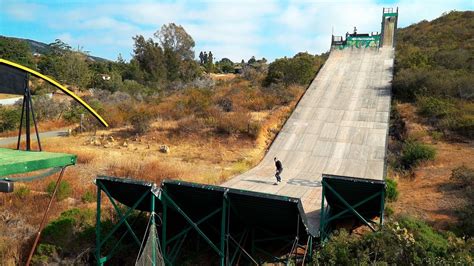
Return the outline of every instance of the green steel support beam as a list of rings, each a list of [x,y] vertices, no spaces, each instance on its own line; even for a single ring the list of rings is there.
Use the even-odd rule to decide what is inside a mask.
[[[324,181],[322,181],[322,198],[321,202],[320,221],[320,239],[322,243],[324,241],[326,237],[325,228],[325,190]]]
[[[236,245],[237,248],[236,249],[233,256],[232,257],[229,265],[234,265],[233,263],[237,255],[238,254],[242,251],[241,250],[239,247],[246,236],[248,232],[248,229],[245,229],[242,235],[239,240],[238,245]]]
[[[178,239],[185,234],[186,234],[195,227],[191,226],[190,226],[188,227],[168,240],[167,241],[168,244]],[[210,218],[216,214],[222,211],[222,208],[218,208],[195,223],[197,225],[201,224],[202,223]]]
[[[154,235],[153,234],[152,251],[152,266],[156,266],[156,241],[155,222],[155,216],[154,218],[155,212],[155,198],[153,193],[149,193],[151,194],[151,217],[151,222],[153,230],[151,231]]]
[[[187,232],[186,234],[182,235],[181,239],[174,244],[172,250],[171,250],[169,255],[170,259],[170,261],[174,264],[175,261],[177,256],[178,255],[181,248],[187,236]]]
[[[125,214],[121,219],[113,228],[105,238],[101,241],[100,246],[102,246],[113,234],[124,222],[125,220],[132,212],[143,200],[148,194],[150,192],[147,192],[143,194],[131,208],[129,208]],[[140,242],[139,247],[141,244]]]
[[[115,210],[118,214],[120,218],[124,218],[124,221],[123,221],[125,225],[132,235],[139,248],[141,246],[141,242],[140,241],[133,230],[130,225],[126,219],[129,216],[125,217],[124,217],[121,211],[117,204],[116,205],[115,201],[106,188],[106,187],[99,183],[99,185],[109,198]],[[145,194],[144,192],[144,196],[145,196],[150,192],[146,192]],[[143,197],[142,199],[145,197],[141,196]],[[137,207],[133,208],[134,209]]]
[[[117,250],[117,249],[122,242],[125,237],[129,231],[127,230],[120,238],[115,244],[113,248],[112,248],[110,253],[105,257],[110,258],[114,256]],[[135,224],[139,217],[137,216],[134,220],[131,225],[132,227]],[[140,212],[139,216],[140,216],[142,212]]]
[[[313,237],[309,236],[308,237],[310,238],[308,246],[306,248],[308,251],[308,255],[309,257],[308,262],[311,261],[312,261],[313,251]]]
[[[211,247],[213,249],[217,252],[219,256],[224,256],[219,248],[216,247],[214,243],[210,240],[200,228],[193,222],[191,218],[187,216],[185,212],[177,205],[167,193],[163,189],[162,194],[166,199],[167,203],[169,202],[172,207],[196,230]]]
[[[385,188],[380,192],[381,194],[381,201],[380,218],[380,226],[384,225],[383,224],[384,214],[385,195]]]
[[[165,261],[165,263],[169,264],[167,252],[167,241],[166,237],[167,237],[166,233],[167,229],[167,210],[168,206],[167,202],[166,197],[163,197],[163,196],[165,192],[163,187],[160,194],[160,198],[162,205],[162,255]]]
[[[365,225],[366,225],[374,232],[376,231],[364,217],[360,214],[338,193],[326,182],[323,179],[322,184],[323,182],[323,187],[326,186],[332,192],[333,192],[336,197],[352,212],[362,221],[363,221]]]
[[[377,197],[381,195],[382,192],[378,192],[352,206],[354,209]],[[326,223],[328,223],[340,217],[346,213],[350,212],[350,210],[348,209],[346,209],[327,219]]]
[[[100,238],[101,234],[101,190],[98,184],[97,187],[97,202],[96,221],[96,249],[95,254],[97,262],[97,265],[102,265],[101,258],[101,242]],[[96,182],[100,182],[98,179]]]
[[[227,230],[226,231],[227,212],[228,206],[227,197],[225,193],[223,197],[221,220],[221,224],[220,241],[220,252],[221,250],[220,259],[220,265],[223,266],[225,265],[225,249]]]

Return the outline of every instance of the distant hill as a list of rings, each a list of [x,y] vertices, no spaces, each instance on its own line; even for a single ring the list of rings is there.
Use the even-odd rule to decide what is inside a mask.
[[[47,54],[51,51],[51,48],[45,43],[29,39],[18,38],[5,36],[0,35],[0,37],[2,37],[19,40],[24,41],[29,44],[32,53]],[[91,60],[101,62],[109,61],[110,60],[106,59],[100,57],[88,55],[88,58]]]
[[[474,11],[466,11],[462,12],[458,11],[453,11],[442,14],[444,15],[431,21],[424,20],[420,22],[401,29],[397,32],[398,36],[398,41],[400,45],[410,45],[418,47],[422,49],[427,50],[432,48],[436,50],[442,50],[463,49],[470,50],[474,49]]]
[[[474,11],[461,12],[457,11],[451,11],[432,21],[422,21],[402,29],[398,30],[393,86],[394,100],[405,101],[414,103],[419,113],[425,118],[427,122],[439,131],[446,135],[453,133],[473,139],[474,135],[474,77],[473,73],[474,69]]]

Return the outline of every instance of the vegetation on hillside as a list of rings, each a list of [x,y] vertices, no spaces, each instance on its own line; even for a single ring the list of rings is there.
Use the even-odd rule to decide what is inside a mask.
[[[451,233],[438,232],[422,221],[407,217],[398,217],[385,224],[382,230],[360,236],[349,235],[345,230],[335,232],[328,243],[315,253],[314,259],[321,265],[469,265],[473,263],[474,259],[472,255],[474,251],[474,239],[470,239],[466,241],[457,237]]]
[[[420,114],[426,118],[427,123],[431,125],[448,136],[452,133],[469,138],[474,136],[474,73],[474,11],[460,12],[452,11],[432,21],[423,21],[397,31],[396,60],[394,82],[394,96],[396,100],[414,102],[419,109]]]

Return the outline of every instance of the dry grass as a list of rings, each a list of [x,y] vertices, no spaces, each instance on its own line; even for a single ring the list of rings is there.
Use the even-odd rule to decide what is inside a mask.
[[[81,199],[87,191],[91,192],[95,191],[94,178],[99,175],[126,177],[148,180],[158,184],[165,179],[175,179],[208,184],[219,184],[238,174],[246,171],[257,164],[263,157],[264,153],[290,113],[301,93],[296,89],[291,89],[295,96],[291,103],[264,109],[275,104],[275,97],[267,97],[260,88],[247,90],[250,85],[248,81],[238,79],[222,81],[221,87],[208,96],[200,92],[195,92],[188,98],[189,102],[195,97],[201,97],[202,106],[195,106],[178,114],[177,103],[183,100],[182,95],[176,94],[169,97],[157,106],[148,106],[161,116],[152,124],[149,133],[137,137],[125,126],[126,114],[119,112],[122,116],[112,122],[122,126],[118,128],[98,131],[97,136],[112,135],[116,141],[104,148],[104,144],[96,146],[90,143],[91,134],[87,133],[63,138],[43,139],[42,143],[44,150],[78,155],[78,164],[67,168],[64,178],[73,188],[71,198],[58,202],[54,202],[49,220],[56,218],[62,211],[74,207],[89,207],[95,204],[85,202]],[[12,213],[19,218],[29,217],[17,228],[36,228],[49,199],[45,191],[47,184],[57,179],[57,175],[45,179],[24,184],[31,192],[25,196],[11,194],[0,198],[0,209],[4,212]],[[230,98],[233,102],[233,111],[216,113],[216,103],[223,97]],[[250,123],[258,124],[259,128],[253,135],[247,135]],[[164,144],[171,148],[170,154],[159,153],[159,147]],[[62,124],[45,123],[46,128],[53,128]],[[228,131],[225,135],[216,131],[219,126]],[[195,116],[193,110],[203,111],[200,117]],[[108,113],[114,116],[114,111],[121,110],[112,108]],[[5,223],[0,220],[0,230]],[[212,103],[205,107],[208,100]],[[34,230],[26,234],[32,235]],[[103,204],[107,205],[106,198]]]
[[[428,143],[436,149],[437,155],[434,161],[423,164],[416,168],[410,177],[397,176],[400,195],[398,200],[394,205],[394,209],[399,213],[406,213],[424,219],[438,229],[448,229],[456,220],[455,210],[460,206],[465,204],[464,199],[458,195],[463,192],[457,189],[452,186],[452,179],[450,179],[452,169],[456,168],[462,165],[471,165],[474,160],[474,149],[472,143],[456,143],[433,139],[425,132],[433,130],[420,122],[421,120],[416,114],[416,110],[414,106],[410,104],[397,104],[397,107],[406,124],[409,138],[416,138],[424,143]]]

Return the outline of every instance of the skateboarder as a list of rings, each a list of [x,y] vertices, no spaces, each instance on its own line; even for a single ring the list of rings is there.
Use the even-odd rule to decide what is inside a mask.
[[[277,182],[274,184],[277,185],[279,181],[280,183],[281,181],[280,173],[281,174],[283,170],[282,163],[276,158],[278,157],[274,157],[274,158],[276,169],[275,178],[276,176]]]

